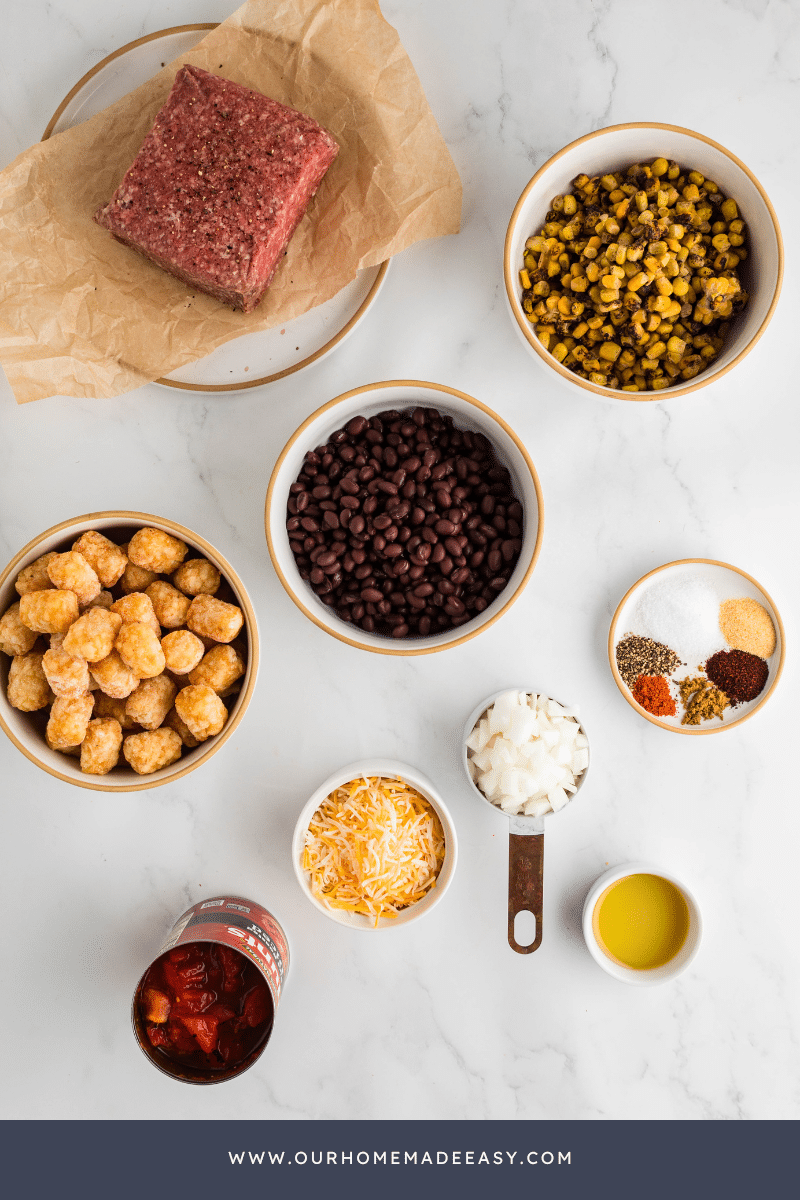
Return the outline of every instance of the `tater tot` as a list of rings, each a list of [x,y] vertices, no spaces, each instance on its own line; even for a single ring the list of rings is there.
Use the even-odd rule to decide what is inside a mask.
[[[173,584],[183,592],[191,596],[202,594],[214,595],[220,587],[221,579],[220,573],[212,563],[205,559],[198,558],[185,561],[173,575]]]
[[[167,669],[178,675],[186,675],[197,667],[204,655],[205,649],[199,638],[188,630],[183,629],[174,631],[164,636],[161,640],[161,644],[165,657]]]
[[[65,636],[62,646],[68,653],[81,657],[92,663],[100,661],[110,654],[122,623],[118,614],[100,607],[93,607],[86,610],[72,625]]]
[[[80,762],[81,772],[100,776],[109,773],[117,764],[122,743],[122,729],[119,722],[111,717],[100,717],[88,721],[85,736],[81,745]]]
[[[142,775],[151,773],[169,765],[179,759],[182,751],[182,744],[180,736],[172,728],[162,727],[155,730],[127,736],[123,744],[123,753],[126,759],[135,772]]]
[[[33,647],[37,639],[37,632],[21,620],[21,601],[17,601],[8,608],[0,620],[0,649],[7,654],[14,656],[28,653]]]
[[[161,725],[172,706],[178,689],[174,682],[165,674],[142,680],[126,702],[126,715],[147,730],[155,730]]]
[[[123,593],[144,592],[157,578],[158,573],[136,566],[129,561],[121,578],[120,585]]]
[[[135,565],[161,574],[172,574],[186,557],[189,548],[183,541],[157,529],[146,527],[137,531],[130,540],[127,552],[129,560]]]
[[[43,654],[34,651],[15,656],[10,664],[7,688],[7,696],[9,704],[20,711],[29,712],[37,711],[47,706],[52,701],[52,694],[42,667]]]
[[[92,695],[88,694],[77,698],[56,697],[51,709],[47,729],[48,744],[57,749],[80,745],[85,736],[87,726],[92,714],[94,700]]]
[[[41,556],[19,573],[15,583],[16,590],[20,596],[31,591],[46,590],[53,587],[47,571],[48,564],[54,556],[54,552],[50,552]]]
[[[99,594],[87,606],[81,606],[81,610],[84,611],[89,608],[95,607],[99,607],[107,609],[111,608],[114,602],[114,598],[110,591],[106,590],[101,590]]]
[[[79,616],[79,603],[76,595],[72,590],[53,589],[27,593],[21,597],[19,604],[19,615],[22,623],[32,630],[43,633],[66,633]]]
[[[174,707],[173,707],[167,715],[164,721],[164,725],[174,730],[178,733],[184,746],[190,749],[194,748],[201,744],[202,739],[196,738],[186,724],[181,718]]]
[[[95,698],[94,717],[113,717],[120,725],[123,730],[139,731],[139,724],[126,715],[126,700],[122,698],[114,698],[100,691]]]
[[[158,580],[147,586],[146,593],[152,603],[157,619],[162,627],[169,629],[177,629],[184,626],[191,602],[190,598],[165,581]]]
[[[138,685],[139,677],[122,659],[116,650],[112,650],[107,657],[90,665],[90,672],[104,694],[112,698],[122,700],[126,699]]]
[[[199,595],[192,600],[186,622],[189,629],[196,634],[209,637],[219,643],[229,643],[234,639],[242,627],[244,618],[241,609],[237,606],[206,595]]]
[[[54,554],[47,567],[49,578],[57,589],[73,591],[78,599],[79,605],[88,605],[101,591],[100,581],[96,573],[84,557],[75,551],[69,551],[62,554]]]
[[[55,695],[70,698],[77,698],[89,691],[91,682],[87,663],[85,658],[74,656],[62,647],[47,650],[42,661],[42,669],[49,685]]]
[[[104,588],[114,587],[123,574],[128,562],[126,554],[116,545],[99,532],[91,530],[84,533],[72,546],[73,551],[80,553],[94,570]]]
[[[197,738],[203,740],[220,732],[224,725],[228,715],[226,707],[211,687],[202,685],[189,685],[181,690],[175,698],[175,707],[178,714]]]
[[[142,623],[150,626],[157,635],[161,637],[161,628],[150,597],[145,592],[136,592],[124,596],[112,604],[111,611],[119,615],[122,620],[123,624]]]
[[[218,645],[210,649],[199,664],[189,674],[189,683],[194,684],[206,684],[219,694],[225,691],[244,674],[244,663],[235,649],[229,645]]]
[[[74,757],[79,759],[81,751],[80,745],[73,746],[69,747],[52,743],[48,734],[46,731],[45,736],[46,742],[50,749],[55,750],[64,755]]]
[[[154,632],[151,626],[140,622],[122,624],[115,642],[115,648],[126,665],[140,678],[147,678],[162,674],[165,668],[165,658],[158,635]]]

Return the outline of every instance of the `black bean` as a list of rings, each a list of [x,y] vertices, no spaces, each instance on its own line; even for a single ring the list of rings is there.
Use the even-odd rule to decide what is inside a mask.
[[[419,408],[401,413],[392,409],[373,418],[354,417],[325,444],[307,452],[301,474],[289,490],[287,528],[300,575],[343,620],[380,634],[416,637],[454,628],[486,609],[507,583],[521,551],[522,506],[513,494],[509,473],[497,461],[487,437],[456,429],[451,418],[432,409]]]

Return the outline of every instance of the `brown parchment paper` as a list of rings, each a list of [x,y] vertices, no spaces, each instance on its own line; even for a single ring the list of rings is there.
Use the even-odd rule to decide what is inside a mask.
[[[202,357],[232,338],[288,321],[332,297],[363,268],[376,265],[419,240],[458,232],[462,187],[418,79],[394,29],[383,18],[375,0],[249,0],[228,19],[150,81],[84,123],[29,148],[0,175],[0,358],[18,403],[51,396],[110,397],[138,387]],[[234,312],[180,283],[116,241],[91,219],[95,209],[110,197],[135,156],[182,63],[198,65],[308,113],[332,133],[342,148],[315,196],[260,307],[252,314]]]

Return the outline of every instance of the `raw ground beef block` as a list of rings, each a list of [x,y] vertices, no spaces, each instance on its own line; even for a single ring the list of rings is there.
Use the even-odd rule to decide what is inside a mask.
[[[262,298],[291,237],[319,183],[338,152],[338,144],[313,119],[245,87],[184,64],[139,153],[109,203],[98,210],[93,219],[120,240],[190,286],[246,312],[252,311]]]

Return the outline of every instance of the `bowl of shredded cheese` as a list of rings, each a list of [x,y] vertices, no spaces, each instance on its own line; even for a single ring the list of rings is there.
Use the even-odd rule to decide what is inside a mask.
[[[452,880],[457,858],[457,837],[449,811],[431,782],[416,769],[393,759],[364,759],[339,769],[316,790],[299,815],[293,841],[293,863],[300,886],[314,906],[331,919],[356,930],[377,930],[398,927],[425,914],[440,901]]]

